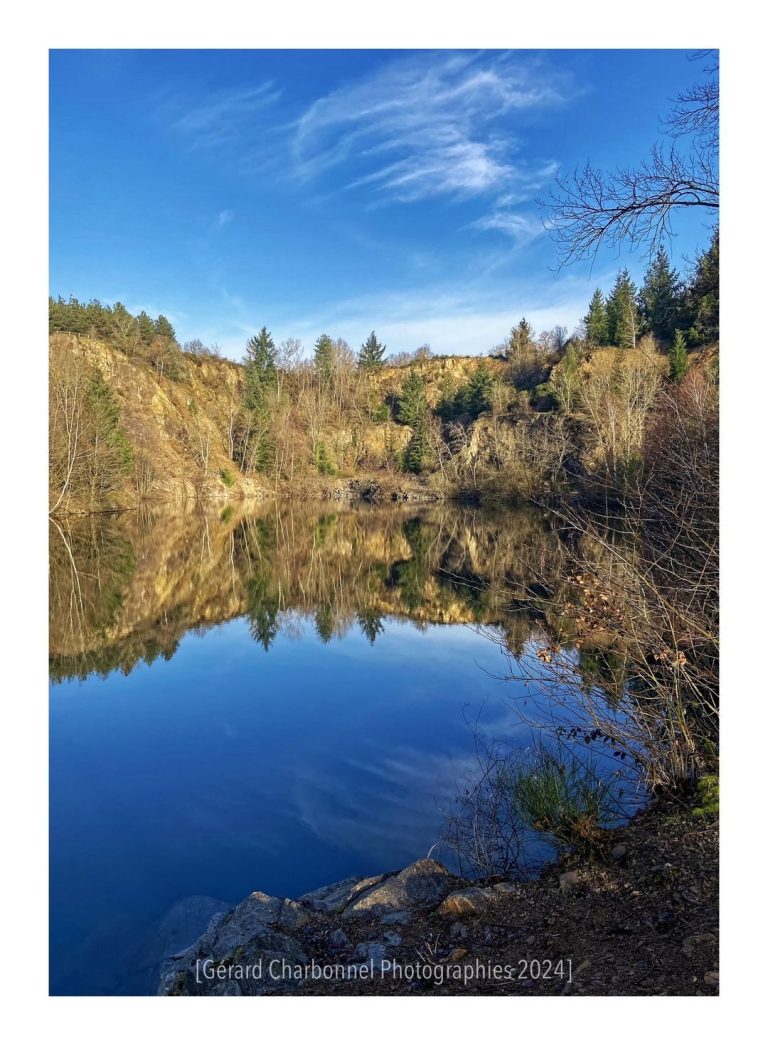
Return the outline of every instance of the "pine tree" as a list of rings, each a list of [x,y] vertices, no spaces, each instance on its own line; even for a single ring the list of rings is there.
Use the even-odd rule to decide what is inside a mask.
[[[258,334],[250,338],[246,346],[246,365],[253,362],[261,374],[265,374],[276,371],[276,352],[274,342],[266,327],[262,327]]]
[[[415,422],[413,433],[403,453],[403,466],[406,471],[416,473],[421,473],[429,457],[428,435],[426,413],[422,413]]]
[[[146,312],[142,311],[137,318],[139,341],[145,345],[150,345],[155,334],[155,326],[152,320]]]
[[[622,348],[629,348],[635,346],[638,333],[639,321],[636,300],[637,295],[636,288],[630,277],[628,270],[624,269],[618,275],[612,292],[607,303],[608,327],[609,343]]]
[[[318,377],[324,381],[329,381],[333,375],[334,363],[334,344],[331,338],[327,334],[323,334],[315,341],[314,361],[316,370]]]
[[[534,332],[530,323],[523,317],[516,327],[513,328],[508,339],[507,346],[507,357],[523,355],[532,347],[534,338]]]
[[[668,358],[669,362],[669,377],[672,382],[679,383],[687,370],[687,359],[686,336],[680,329],[676,329],[675,331],[673,344],[669,352]]]
[[[155,334],[160,337],[164,338],[173,343],[177,341],[175,329],[165,315],[159,315],[155,321],[154,328]]]
[[[608,316],[605,298],[599,287],[594,293],[590,302],[588,313],[584,318],[584,323],[588,340],[592,346],[603,346],[609,343]]]
[[[397,404],[397,419],[402,423],[415,428],[425,415],[427,410],[426,387],[424,379],[412,367],[406,377]]]
[[[697,344],[719,339],[719,229],[715,229],[711,244],[707,251],[697,257],[695,272],[687,293],[688,306],[692,327],[689,340]]]
[[[673,338],[676,327],[679,323],[682,305],[682,285],[677,272],[672,268],[665,248],[662,246],[648,268],[639,298],[643,321],[645,329],[661,340],[667,342]]]
[[[264,407],[268,391],[277,384],[276,352],[274,342],[266,327],[262,327],[258,334],[248,340],[246,347],[245,374],[245,408],[256,411]]]
[[[358,354],[358,366],[362,368],[371,369],[377,368],[382,366],[384,354],[387,346],[379,342],[373,330],[370,335],[363,344]]]
[[[490,409],[492,400],[493,377],[485,362],[481,362],[470,378],[465,387],[461,389],[456,398],[461,400],[459,407],[459,412],[469,414],[476,418],[483,412]]]

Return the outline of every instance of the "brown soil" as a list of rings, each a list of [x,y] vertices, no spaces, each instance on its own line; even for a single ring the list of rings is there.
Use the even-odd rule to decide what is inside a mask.
[[[402,936],[400,945],[388,949],[387,956],[396,962],[441,965],[512,965],[514,979],[475,981],[452,980],[437,984],[434,975],[407,980],[378,975],[368,981],[302,982],[301,994],[510,995],[714,995],[718,993],[718,818],[694,815],[688,806],[666,802],[642,813],[611,839],[612,847],[626,846],[626,855],[606,856],[606,860],[583,862],[574,858],[546,870],[538,881],[521,883],[515,891],[496,895],[483,915],[459,918],[458,929],[435,911],[415,917],[408,925],[382,926],[379,921],[328,920],[327,926],[313,925],[297,935],[309,955],[321,963],[350,961],[357,944],[380,939],[388,928]],[[340,950],[331,944],[332,932],[340,927],[350,941]],[[555,971],[562,958],[562,976]],[[530,964],[536,958],[543,968]]]

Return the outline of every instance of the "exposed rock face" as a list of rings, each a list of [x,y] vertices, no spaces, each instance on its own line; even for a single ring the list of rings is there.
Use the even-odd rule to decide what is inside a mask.
[[[421,859],[399,873],[386,879],[379,885],[363,893],[344,908],[343,918],[377,915],[385,915],[396,911],[433,908],[447,895],[456,884],[456,880],[441,863],[430,859]]]
[[[281,980],[282,962],[304,964],[308,959],[299,942],[289,933],[301,928],[311,919],[311,911],[295,901],[270,896],[260,892],[254,892],[231,911],[214,917],[203,935],[187,951],[173,957],[161,972],[160,994],[259,994],[268,986],[275,987]]]
[[[398,873],[367,878],[352,878],[309,892],[296,901],[254,892],[232,910],[214,915],[203,935],[185,951],[175,955],[163,966],[159,994],[225,995],[273,993],[293,987],[291,970],[310,962],[304,939],[324,938],[332,950],[346,955],[349,960],[377,969],[402,939],[399,933],[385,927],[394,924],[407,924],[412,913],[433,911],[449,893],[459,896],[455,889],[463,883],[438,862],[423,858]],[[370,923],[366,938],[351,946],[347,935],[332,920],[340,918],[355,919],[355,923]]]

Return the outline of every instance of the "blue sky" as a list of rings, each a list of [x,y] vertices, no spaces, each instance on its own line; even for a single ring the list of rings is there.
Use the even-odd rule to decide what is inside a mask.
[[[124,302],[130,310],[169,315],[181,341],[197,337],[240,359],[246,338],[265,323],[277,338],[299,336],[307,349],[321,332],[345,338],[356,348],[373,327],[391,351],[412,350],[427,341],[435,352],[485,353],[525,314],[537,328],[578,322],[596,285],[608,290],[618,267],[625,264],[641,279],[645,261],[638,255],[601,254],[595,263],[555,271],[555,251],[535,199],[545,194],[556,172],[585,162],[614,167],[641,159],[659,137],[659,121],[673,98],[700,74],[685,51],[111,51],[52,51],[51,57],[51,294]],[[679,269],[709,240],[709,226],[697,216],[678,219],[669,252]]]

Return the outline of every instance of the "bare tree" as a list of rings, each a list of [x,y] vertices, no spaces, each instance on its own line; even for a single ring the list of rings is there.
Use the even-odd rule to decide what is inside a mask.
[[[577,260],[593,259],[601,247],[615,247],[625,241],[633,248],[642,244],[646,253],[651,255],[670,234],[672,217],[676,211],[694,209],[715,214],[719,207],[718,146],[719,93],[717,65],[705,69],[711,79],[681,94],[663,125],[664,133],[674,141],[671,145],[654,145],[650,158],[637,165],[606,172],[589,164],[557,179],[556,187],[543,203],[550,211],[549,228],[559,247],[558,255],[561,266]],[[682,151],[675,143],[686,136],[691,139],[690,149]],[[699,58],[710,52],[699,52],[692,57]]]

